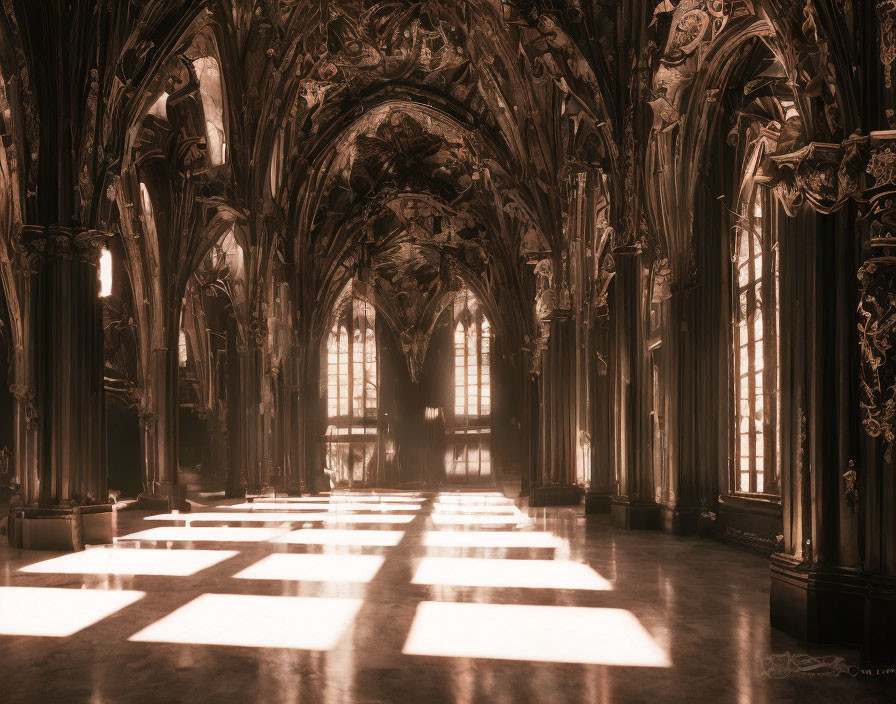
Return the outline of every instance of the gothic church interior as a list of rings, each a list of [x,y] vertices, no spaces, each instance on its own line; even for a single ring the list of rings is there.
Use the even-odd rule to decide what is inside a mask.
[[[896,0],[4,0],[0,6],[0,365],[0,656],[0,698],[7,702],[401,702],[892,701],[896,647]]]

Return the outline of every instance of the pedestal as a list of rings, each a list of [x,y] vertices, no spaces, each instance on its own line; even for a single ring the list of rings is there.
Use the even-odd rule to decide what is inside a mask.
[[[896,578],[890,577],[869,577],[864,604],[864,613],[865,631],[862,652],[862,663],[864,667],[892,668],[896,666],[896,593]]]
[[[661,511],[663,530],[668,533],[676,535],[692,535],[696,533],[698,529],[698,517],[699,511],[696,509],[685,509],[674,507],[663,506]]]
[[[530,493],[529,506],[532,507],[577,505],[581,503],[583,494],[582,488],[573,486],[568,487],[560,486],[550,486],[546,487],[532,487]]]
[[[657,530],[661,528],[660,506],[656,504],[636,501],[624,496],[613,496],[611,500],[610,513],[612,526],[626,529],[647,530]]]
[[[97,505],[81,507],[61,508],[17,508],[11,513],[8,534],[10,546],[23,549],[63,551],[78,551],[90,544],[111,544],[113,535],[113,509],[111,505]]]
[[[611,500],[612,494],[608,492],[586,492],[584,497],[585,501],[585,514],[609,514],[611,509]]]
[[[777,553],[771,556],[770,619],[773,626],[806,642],[835,643],[857,643],[862,642],[867,578],[860,571],[841,568],[822,568],[809,566],[788,555]],[[886,636],[891,642],[893,630]]]
[[[133,506],[135,509],[164,511],[175,510],[188,513],[192,507],[186,499],[186,486],[167,482],[152,482],[152,491],[141,493]]]

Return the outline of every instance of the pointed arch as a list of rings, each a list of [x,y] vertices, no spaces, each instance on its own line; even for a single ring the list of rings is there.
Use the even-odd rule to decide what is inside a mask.
[[[376,311],[371,302],[356,294],[351,281],[345,288],[336,305],[323,349],[322,364],[325,379],[326,443],[326,467],[332,484],[368,484],[371,480],[371,472],[378,448],[378,359],[376,337]]]
[[[474,481],[491,476],[491,325],[480,302],[467,287],[462,287],[456,295],[453,306],[454,376],[454,403],[451,424],[453,455],[447,469],[449,480],[465,482]]]

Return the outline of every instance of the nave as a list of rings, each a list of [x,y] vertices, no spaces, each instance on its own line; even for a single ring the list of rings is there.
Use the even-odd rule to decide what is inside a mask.
[[[497,491],[343,491],[328,495],[196,503],[189,514],[116,509],[114,544],[60,554],[0,547],[0,674],[4,702],[283,702],[389,702],[586,702],[651,701],[774,702],[886,700],[886,678],[842,676],[842,668],[858,664],[858,652],[808,647],[769,626],[767,560],[713,541],[611,528],[607,516],[585,516],[582,508],[532,508]]]

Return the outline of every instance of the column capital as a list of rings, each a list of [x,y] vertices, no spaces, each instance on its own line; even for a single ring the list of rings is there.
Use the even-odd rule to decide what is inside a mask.
[[[86,263],[97,265],[103,245],[109,234],[99,230],[55,224],[47,226],[22,224],[13,239],[14,246],[21,256],[23,261],[25,275],[32,275],[37,273],[41,262],[48,258],[59,256],[71,258],[76,257]]]

